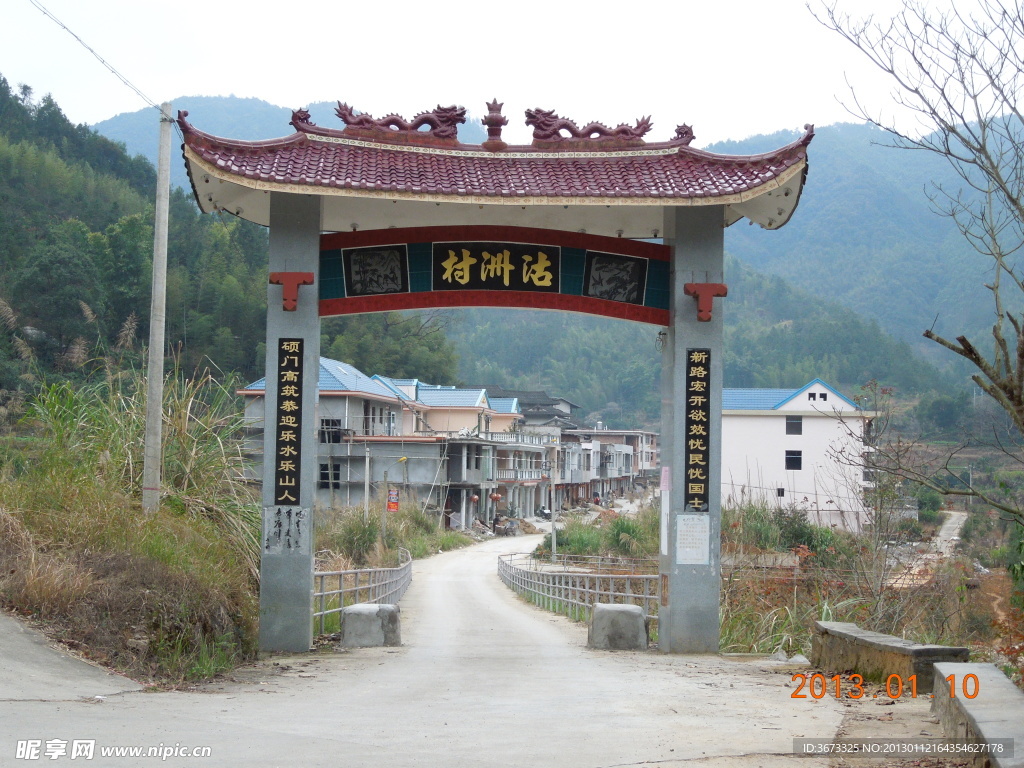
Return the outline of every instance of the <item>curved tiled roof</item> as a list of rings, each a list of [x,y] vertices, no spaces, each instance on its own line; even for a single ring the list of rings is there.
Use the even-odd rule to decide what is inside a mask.
[[[767,228],[782,227],[795,209],[807,164],[807,147],[814,133],[810,127],[801,139],[776,151],[752,156],[723,156],[690,147],[685,139],[627,147],[583,139],[540,143],[542,146],[503,146],[499,149],[405,137],[369,137],[357,131],[323,129],[300,119],[292,120],[298,131],[280,139],[250,142],[216,137],[195,129],[181,112],[178,121],[185,139],[183,149],[197,199],[205,211],[222,210],[266,224],[269,206],[258,197],[269,190],[386,202],[474,203],[478,206],[624,206],[655,207],[721,204],[736,207],[726,215],[727,224],[745,216]],[[334,228],[383,229],[364,206],[349,206]],[[768,205],[748,205],[752,199],[773,195]],[[626,237],[652,236],[651,230],[624,233]],[[515,223],[506,212],[492,223]],[[391,217],[405,210],[391,208]]]

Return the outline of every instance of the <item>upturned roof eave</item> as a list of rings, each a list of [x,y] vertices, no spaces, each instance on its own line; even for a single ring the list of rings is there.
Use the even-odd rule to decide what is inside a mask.
[[[186,139],[182,149],[194,195],[204,212],[224,211],[264,225],[268,224],[268,192],[318,195],[342,205],[362,207],[357,213],[368,219],[366,206],[383,206],[385,202],[417,207],[427,202],[456,207],[449,212],[454,224],[471,216],[467,206],[496,206],[500,209],[553,206],[586,208],[615,207],[624,214],[629,209],[649,211],[640,232],[624,234],[628,237],[650,237],[662,210],[673,207],[720,205],[726,207],[725,225],[745,217],[765,228],[774,230],[786,224],[795,212],[807,172],[806,147],[814,136],[811,126],[799,140],[771,152],[747,156],[718,155],[675,142],[654,143],[627,149],[554,152],[531,146],[512,146],[497,152],[455,142],[444,147],[404,145],[346,137],[342,131],[323,131],[317,135],[301,132],[275,139],[248,141],[219,138],[196,129],[182,117],[178,119]],[[671,190],[637,187],[633,190],[588,188],[547,194],[517,190],[498,190],[485,186],[451,192],[428,182],[420,186],[379,184],[363,179],[308,179],[240,171],[239,164],[231,163],[230,152],[238,152],[242,157],[285,149],[302,142],[336,140],[378,151],[467,153],[480,162],[528,162],[532,157],[566,166],[595,159],[610,163],[626,157],[630,162],[661,161],[677,153],[710,165],[704,190],[679,190],[686,194],[672,195]],[[764,180],[731,187],[722,183],[717,190],[711,173],[715,168],[732,169],[764,164]],[[581,220],[567,220],[566,228],[585,229],[593,214],[581,214]],[[215,157],[218,146],[229,152],[223,163],[214,163],[201,156]],[[423,211],[396,211],[398,218],[422,219]],[[348,227],[348,222],[323,221],[324,231]],[[506,214],[494,214],[494,223],[520,223],[507,220]],[[780,201],[772,194],[783,187],[789,200]],[[609,232],[623,236],[621,223]]]

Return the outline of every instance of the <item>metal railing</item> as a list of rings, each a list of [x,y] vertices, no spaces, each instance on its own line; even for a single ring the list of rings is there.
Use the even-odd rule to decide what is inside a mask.
[[[498,573],[503,582],[512,590],[544,609],[563,614],[577,621],[589,621],[594,603],[638,604],[650,621],[652,633],[656,632],[659,600],[659,576],[657,572],[657,561],[638,561],[616,558],[574,558],[560,559],[555,562],[535,558],[529,554],[512,554],[499,556]],[[653,573],[639,572],[653,568]]]
[[[412,557],[408,550],[399,547],[400,566],[392,568],[379,568],[324,572],[314,571],[314,618],[319,634],[325,634],[326,618],[334,613],[339,615],[344,607],[361,603],[397,604],[411,582]]]
[[[544,473],[541,469],[497,469],[497,476],[498,480],[541,480]]]

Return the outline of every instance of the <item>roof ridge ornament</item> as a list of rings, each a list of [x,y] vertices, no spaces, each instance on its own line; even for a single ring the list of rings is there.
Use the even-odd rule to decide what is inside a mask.
[[[316,127],[316,124],[312,122],[310,112],[304,108],[293,111],[291,120],[288,123],[298,130],[301,130],[301,126]]]
[[[653,126],[650,116],[637,119],[635,127],[623,123],[611,128],[599,122],[592,122],[582,127],[573,121],[559,116],[554,111],[537,108],[526,110],[526,125],[534,128],[533,139],[534,146],[550,147],[568,142],[575,145],[585,142],[599,142],[603,145],[622,147],[640,146],[645,143],[642,138]],[[568,132],[568,137],[562,135],[562,131]]]
[[[681,143],[685,146],[689,146],[695,138],[695,135],[691,126],[687,124],[683,124],[676,127],[675,135],[672,141]]]
[[[487,127],[488,139],[481,145],[486,149],[493,151],[499,151],[504,149],[509,145],[501,139],[501,128],[508,124],[508,120],[502,113],[503,103],[499,103],[496,98],[493,101],[485,103],[488,109],[488,113],[485,117],[481,119],[482,124]]]
[[[466,108],[454,105],[446,107],[438,106],[432,111],[425,111],[415,115],[411,121],[407,121],[400,115],[392,113],[378,120],[368,113],[357,114],[347,103],[339,102],[335,111],[337,115],[346,125],[344,132],[375,139],[392,138],[402,141],[421,139],[437,139],[457,141],[457,126],[466,122]],[[425,126],[429,127],[427,131],[420,131]]]

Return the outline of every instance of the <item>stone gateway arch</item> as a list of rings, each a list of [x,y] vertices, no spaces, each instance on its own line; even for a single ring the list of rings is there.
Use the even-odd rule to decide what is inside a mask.
[[[526,123],[534,129],[532,145],[512,146],[502,140],[503,104],[491,101],[483,121],[489,136],[481,145],[460,144],[456,127],[467,119],[461,107],[438,108],[408,120],[393,114],[379,120],[338,104],[343,129],[317,127],[303,109],[292,114],[292,135],[250,143],[201,133],[179,112],[185,159],[197,201],[204,212],[223,211],[270,228],[260,612],[261,650],[305,651],[311,646],[312,519],[316,477],[319,317],[334,314],[448,306],[536,307],[594,313],[663,326],[661,530],[659,648],[670,653],[717,653],[719,640],[722,329],[723,229],[743,218],[770,230],[783,226],[795,211],[806,175],[811,128],[798,141],[769,153],[740,157],[716,155],[691,147],[693,132],[683,124],[667,141],[646,142],[650,119],[611,127],[596,122],[583,126],[543,109],[526,110]]]

